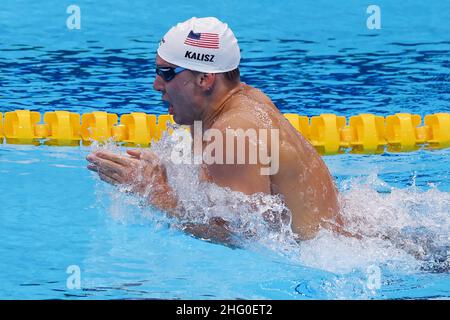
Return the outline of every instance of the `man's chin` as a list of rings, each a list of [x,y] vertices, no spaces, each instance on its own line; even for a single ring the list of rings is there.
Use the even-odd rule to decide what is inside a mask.
[[[182,118],[175,114],[173,114],[173,119],[176,124],[181,125],[189,125],[193,124],[193,121],[187,121],[187,120]]]

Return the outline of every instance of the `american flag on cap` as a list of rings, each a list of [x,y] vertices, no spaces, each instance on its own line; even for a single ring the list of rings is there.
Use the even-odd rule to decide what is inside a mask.
[[[190,31],[184,42],[184,44],[196,47],[215,49],[219,49],[219,35],[214,33],[196,33],[192,31]]]

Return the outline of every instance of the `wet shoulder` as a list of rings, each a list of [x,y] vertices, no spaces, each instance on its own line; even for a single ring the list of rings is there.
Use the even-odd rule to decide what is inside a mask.
[[[260,90],[245,84],[241,84],[241,90],[236,93],[230,101],[226,111],[223,115],[221,120],[239,119],[244,123],[261,128],[262,127],[271,128],[273,125],[274,116],[279,112],[270,99]]]
[[[262,104],[275,107],[275,106],[270,98],[263,92],[259,89],[248,85],[247,84],[243,84],[243,93],[247,95],[249,98]]]

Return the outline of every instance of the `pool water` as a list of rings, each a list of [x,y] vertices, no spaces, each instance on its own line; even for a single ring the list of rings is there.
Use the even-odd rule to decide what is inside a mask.
[[[0,299],[106,299],[129,298],[207,299],[450,299],[450,149],[374,155],[345,155],[323,157],[341,190],[344,217],[353,229],[382,236],[354,240],[322,232],[314,239],[295,246],[288,237],[276,237],[268,233],[238,249],[202,241],[182,233],[162,213],[141,205],[140,200],[102,182],[86,168],[85,156],[98,147],[39,147],[2,144],[0,148]],[[348,116],[364,112],[386,116],[400,111],[422,115],[450,111],[450,48],[449,23],[450,3],[438,1],[397,3],[377,1],[381,9],[382,30],[368,30],[366,24],[368,3],[357,1],[333,4],[326,1],[287,1],[275,8],[269,1],[215,3],[166,1],[164,5],[146,1],[114,1],[37,2],[4,0],[0,10],[0,82],[1,112],[23,108],[41,112],[63,110],[84,113],[99,110],[121,114],[137,111],[156,114],[167,113],[158,93],[152,91],[153,61],[157,44],[169,27],[192,16],[216,16],[230,24],[239,40],[243,56],[241,69],[243,81],[260,88],[270,96],[281,111],[311,116],[327,112]],[[186,191],[186,198],[202,206],[201,186],[186,183],[194,168],[173,168],[169,170],[176,188]],[[72,3],[81,8],[81,30],[69,30],[66,26],[67,8]],[[80,287],[70,285],[70,265],[80,269]],[[231,197],[230,193],[215,189],[213,196],[219,199]],[[163,156],[167,138],[152,148]]]

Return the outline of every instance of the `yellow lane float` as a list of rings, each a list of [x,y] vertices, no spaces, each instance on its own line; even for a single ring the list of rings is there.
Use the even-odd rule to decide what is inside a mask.
[[[403,152],[416,150],[424,146],[430,148],[445,148],[450,147],[450,113],[437,113],[425,116],[423,126],[421,116],[416,114],[399,113],[385,117],[371,114],[361,114],[349,117],[348,122],[345,117],[333,114],[323,114],[309,118],[307,116],[290,113],[284,115],[293,127],[309,141],[323,155],[339,154],[345,152],[371,154],[381,153],[385,151]],[[174,123],[172,115],[163,114],[159,116],[137,112],[121,115],[119,124],[119,115],[100,111],[80,115],[76,113],[65,111],[45,112],[42,124],[40,112],[25,110],[16,110],[0,114],[0,144],[4,141],[8,144],[22,144],[70,146],[88,145],[94,141],[104,142],[109,141],[114,141],[126,146],[149,146],[152,142],[160,139],[164,131],[168,130],[168,123]]]

